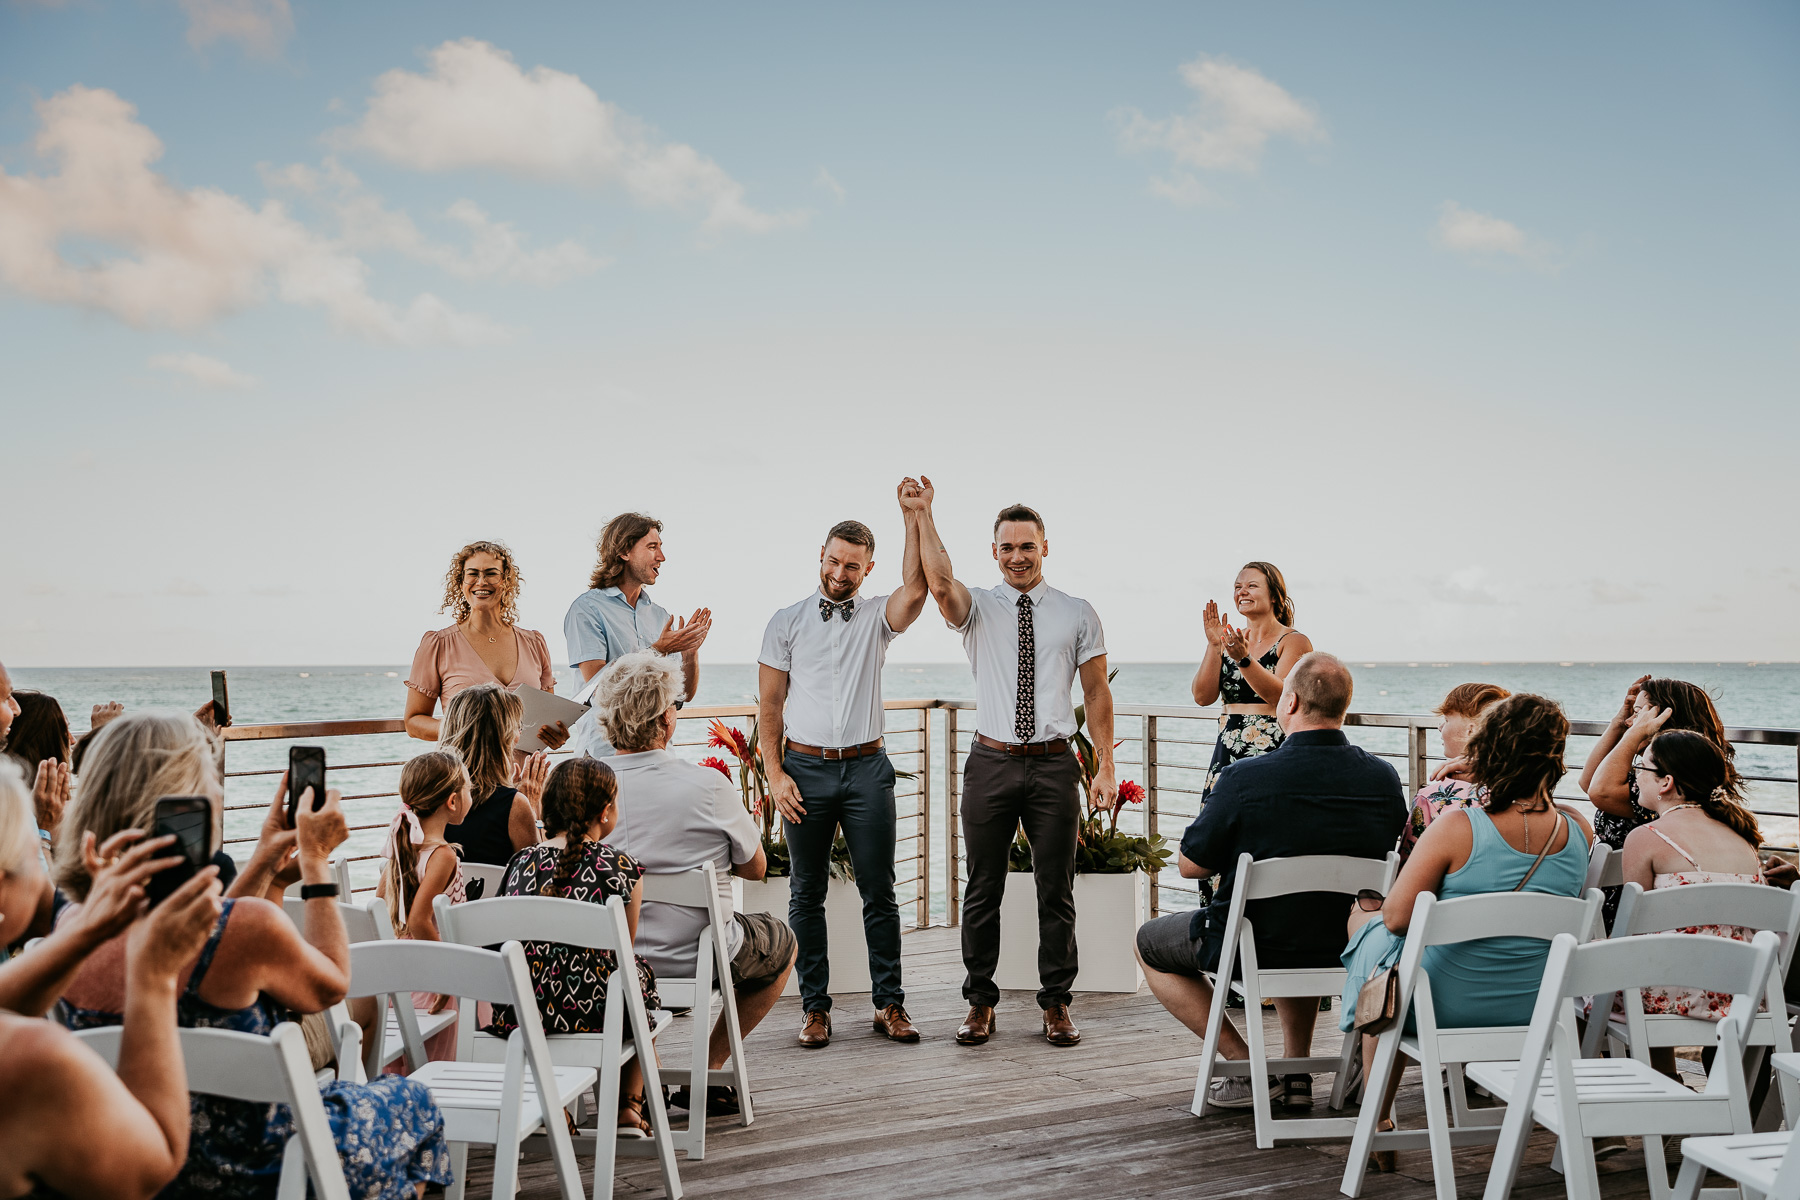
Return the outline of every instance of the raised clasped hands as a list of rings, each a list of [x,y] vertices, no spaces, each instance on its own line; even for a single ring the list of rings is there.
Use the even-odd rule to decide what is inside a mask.
[[[684,654],[697,651],[705,640],[710,628],[712,615],[710,609],[702,607],[683,623],[673,616],[669,618],[662,633],[651,648],[664,654]]]
[[[770,799],[784,818],[797,824],[803,821],[805,813],[803,799],[793,778],[784,772],[770,776]]]
[[[930,495],[928,485],[912,477],[905,477],[898,486],[897,491],[900,506],[905,513],[924,512],[929,506]]]

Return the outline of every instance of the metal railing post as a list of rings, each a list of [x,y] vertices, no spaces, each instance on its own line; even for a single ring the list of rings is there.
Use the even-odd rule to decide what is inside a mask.
[[[1158,718],[1152,714],[1143,717],[1143,761],[1145,777],[1145,836],[1153,838],[1158,832],[1158,765],[1157,742]],[[1151,873],[1149,888],[1150,914],[1152,918],[1160,915],[1160,872]]]
[[[946,708],[945,713],[945,806],[947,858],[946,911],[947,925],[958,926],[960,919],[960,888],[959,869],[960,841],[959,818],[960,784],[957,767],[958,747],[958,709]]]
[[[931,708],[916,709],[919,720],[919,739],[920,757],[917,831],[919,840],[916,874],[918,880],[917,887],[915,925],[918,929],[930,926],[930,893],[931,761]]]
[[[1415,722],[1408,725],[1408,772],[1407,795],[1415,795],[1428,778],[1428,728]]]

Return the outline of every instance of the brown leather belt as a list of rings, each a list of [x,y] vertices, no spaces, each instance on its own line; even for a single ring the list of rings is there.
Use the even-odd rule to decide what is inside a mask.
[[[829,761],[836,761],[846,759],[855,759],[870,755],[882,749],[884,739],[878,738],[861,745],[841,748],[825,748],[803,744],[790,739],[785,741],[785,746],[788,751]]]
[[[1043,742],[1031,743],[1007,743],[976,733],[975,740],[980,744],[1012,756],[1035,756],[1058,755],[1067,752],[1070,743],[1065,739],[1055,739]]]

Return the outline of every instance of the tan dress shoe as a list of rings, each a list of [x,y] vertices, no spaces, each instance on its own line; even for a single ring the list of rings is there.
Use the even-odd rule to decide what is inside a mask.
[[[806,1012],[802,1030],[797,1040],[802,1048],[821,1048],[829,1045],[831,1038],[831,1025],[829,1013],[822,1011]]]
[[[873,1020],[874,1029],[894,1041],[906,1043],[915,1043],[920,1041],[920,1035],[912,1023],[904,1008],[898,1004],[890,1004],[876,1013]]]
[[[959,1044],[970,1045],[978,1045],[987,1042],[997,1027],[994,1007],[974,1004],[957,1032],[956,1040]]]
[[[1058,1046],[1073,1046],[1081,1041],[1081,1033],[1074,1023],[1067,1004],[1057,1004],[1043,1011],[1044,1037],[1050,1044]]]

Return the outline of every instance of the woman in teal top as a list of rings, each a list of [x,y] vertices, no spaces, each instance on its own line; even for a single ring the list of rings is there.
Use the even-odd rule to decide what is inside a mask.
[[[1520,890],[1573,897],[1582,893],[1594,831],[1577,811],[1554,803],[1552,790],[1564,774],[1569,722],[1554,700],[1520,693],[1484,708],[1464,750],[1470,779],[1486,789],[1486,798],[1468,807],[1444,812],[1426,828],[1388,895],[1374,911],[1365,910],[1362,896],[1353,904],[1349,924],[1350,940],[1341,958],[1349,975],[1343,995],[1341,1028],[1353,1027],[1357,994],[1371,974],[1398,961],[1416,898],[1426,891],[1447,899]],[[1430,981],[1436,1020],[1441,1028],[1529,1024],[1548,954],[1548,942],[1527,937],[1497,937],[1427,948],[1420,963]],[[1401,1072],[1393,1072],[1382,1105],[1382,1129],[1391,1129],[1390,1111]],[[1375,1154],[1377,1169],[1392,1170],[1392,1151]],[[1374,1062],[1374,1038],[1363,1038],[1364,1063]]]

